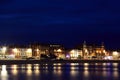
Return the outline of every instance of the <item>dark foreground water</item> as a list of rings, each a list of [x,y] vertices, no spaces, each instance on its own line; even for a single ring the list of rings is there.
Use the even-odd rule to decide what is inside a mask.
[[[36,64],[28,64],[12,65],[0,65],[0,80],[120,80],[120,68],[119,70],[120,64],[116,63],[89,63],[91,64],[87,63],[77,63],[67,64],[63,64],[57,63],[59,64],[42,64],[44,65]]]

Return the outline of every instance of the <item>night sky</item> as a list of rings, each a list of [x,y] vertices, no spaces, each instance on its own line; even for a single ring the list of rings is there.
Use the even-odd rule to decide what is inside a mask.
[[[32,42],[53,43],[59,43],[64,45],[68,47],[74,46],[78,44],[82,44],[84,40],[85,41],[89,43],[92,43],[101,44],[101,42],[104,42],[108,49],[109,48],[120,49],[120,1],[118,0],[0,0],[0,44],[7,43],[5,44],[18,43],[27,43]]]

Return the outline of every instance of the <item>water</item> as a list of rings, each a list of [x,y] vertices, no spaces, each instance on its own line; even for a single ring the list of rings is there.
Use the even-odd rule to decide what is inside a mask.
[[[63,64],[57,63],[59,64],[42,64],[44,65],[36,64],[28,64],[12,65],[0,65],[0,80],[119,80],[120,78],[120,68],[119,70],[120,64],[118,63],[90,63],[92,64],[84,63],[75,63],[67,64]]]

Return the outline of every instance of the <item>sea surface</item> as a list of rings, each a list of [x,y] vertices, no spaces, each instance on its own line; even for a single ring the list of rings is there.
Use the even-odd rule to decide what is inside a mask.
[[[0,65],[0,80],[120,80],[120,64],[118,63],[71,63],[63,64],[65,63],[60,64],[62,63],[58,63],[56,64],[19,64],[15,65],[17,64],[9,65]]]

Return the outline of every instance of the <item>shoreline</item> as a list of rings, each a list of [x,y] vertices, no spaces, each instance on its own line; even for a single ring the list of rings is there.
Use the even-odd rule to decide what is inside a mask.
[[[13,64],[48,64],[61,63],[120,63],[120,60],[0,60],[0,65],[4,65]]]

